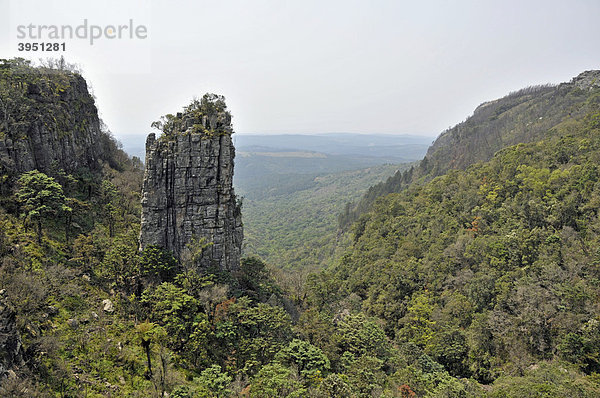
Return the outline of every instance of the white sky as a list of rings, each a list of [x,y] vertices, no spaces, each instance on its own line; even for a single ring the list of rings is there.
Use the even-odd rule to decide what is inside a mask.
[[[101,116],[116,136],[151,132],[150,123],[166,113],[174,113],[196,96],[210,91],[225,95],[238,133],[300,133],[335,132],[436,134],[466,118],[478,104],[531,84],[564,82],[586,69],[600,69],[600,0],[560,1],[440,1],[328,0],[165,1],[0,0],[0,57],[25,56],[36,60],[46,54],[17,52],[16,26],[23,24],[81,24],[86,17],[91,25],[124,24],[130,20],[148,26],[147,40],[103,40],[91,46],[84,40],[66,40],[66,60],[80,64],[95,94]]]

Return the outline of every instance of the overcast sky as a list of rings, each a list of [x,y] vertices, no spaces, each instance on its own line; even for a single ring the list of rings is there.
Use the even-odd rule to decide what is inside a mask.
[[[85,39],[66,39],[66,59],[80,65],[95,94],[102,118],[117,137],[126,134],[146,134],[151,131],[150,123],[166,113],[174,113],[195,97],[209,91],[225,95],[234,118],[234,127],[238,133],[307,133],[324,132],[405,133],[435,136],[444,129],[465,119],[483,101],[491,100],[528,85],[567,81],[584,70],[600,68],[600,0],[560,1],[440,1],[326,0],[166,1],[58,1],[0,0],[0,57],[23,56],[36,59],[49,54],[18,52],[18,25],[81,25],[83,21],[104,27],[132,23],[147,27],[147,39],[100,39],[92,45]]]

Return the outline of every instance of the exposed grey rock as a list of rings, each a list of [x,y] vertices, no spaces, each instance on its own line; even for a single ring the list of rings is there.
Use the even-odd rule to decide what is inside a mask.
[[[146,165],[142,196],[142,212],[140,242],[142,249],[150,245],[156,245],[172,251],[176,258],[181,259],[186,245],[196,239],[204,238],[210,245],[204,250],[198,266],[203,267],[215,266],[223,270],[236,270],[239,266],[243,233],[240,208],[232,186],[235,152],[231,137],[231,115],[224,111],[217,114],[202,115],[178,114],[182,121],[180,129],[157,138],[151,133],[146,140]]]
[[[573,84],[579,88],[586,90],[590,90],[595,87],[600,87],[600,70],[588,70],[590,71],[585,71],[580,74],[571,80],[571,84]]]
[[[68,326],[73,329],[77,329],[79,326],[79,321],[77,319],[71,318],[67,320],[67,322]]]
[[[85,80],[79,75],[65,72],[64,74],[53,74],[41,75],[40,84],[51,86],[60,84],[64,87],[59,95],[48,94],[47,90],[41,91],[37,84],[29,83],[19,106],[6,112],[11,117],[7,117],[6,131],[0,131],[0,171],[9,175],[16,175],[36,169],[47,173],[61,169],[71,173],[81,168],[98,169],[101,161],[105,156],[107,149],[106,145],[109,139],[101,130],[97,109],[87,87]]]
[[[13,308],[8,302],[5,291],[3,288],[0,292],[0,380],[14,373],[13,369],[17,368],[24,365],[22,342],[16,326],[16,314]]]
[[[111,300],[109,299],[104,299],[102,302],[103,307],[103,311],[106,312],[110,313],[114,312],[114,306]]]

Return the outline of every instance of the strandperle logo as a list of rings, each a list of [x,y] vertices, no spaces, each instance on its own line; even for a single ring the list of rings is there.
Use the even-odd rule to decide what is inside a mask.
[[[27,40],[52,40],[83,39],[88,40],[90,45],[93,45],[95,41],[106,39],[112,40],[119,39],[146,39],[148,35],[148,28],[144,25],[135,25],[133,19],[129,19],[128,24],[116,25],[99,25],[89,24],[86,18],[81,25],[40,25],[36,24],[22,25],[17,25],[17,38]]]

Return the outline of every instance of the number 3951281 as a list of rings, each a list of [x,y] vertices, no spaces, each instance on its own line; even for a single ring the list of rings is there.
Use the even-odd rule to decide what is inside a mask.
[[[18,51],[30,51],[34,52],[39,51],[53,52],[58,51],[66,51],[66,43],[49,42],[31,43],[27,42],[27,43],[20,42],[18,45]]]

